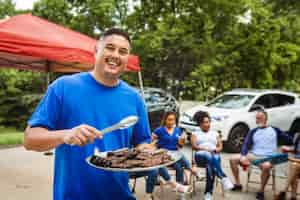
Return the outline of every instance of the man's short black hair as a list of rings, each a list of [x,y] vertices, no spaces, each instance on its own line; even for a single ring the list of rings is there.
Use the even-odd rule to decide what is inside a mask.
[[[194,121],[198,124],[196,125],[201,125],[199,124],[203,123],[204,119],[207,118],[210,120],[210,117],[208,113],[204,111],[199,111],[195,113],[193,117],[193,121]]]
[[[124,37],[129,43],[130,45],[131,43],[131,41],[129,36],[128,33],[121,29],[117,28],[111,28],[102,33],[100,39],[102,39],[108,36],[113,35],[118,35]]]

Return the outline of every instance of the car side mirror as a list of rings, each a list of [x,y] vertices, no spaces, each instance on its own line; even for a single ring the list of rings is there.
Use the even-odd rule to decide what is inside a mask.
[[[259,110],[264,110],[264,106],[259,104],[253,104],[249,110],[249,112],[251,112]]]

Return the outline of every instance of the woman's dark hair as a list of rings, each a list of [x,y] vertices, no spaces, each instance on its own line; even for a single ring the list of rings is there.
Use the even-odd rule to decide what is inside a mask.
[[[204,118],[208,118],[209,120],[211,119],[208,113],[204,111],[199,111],[195,113],[193,117],[193,121],[195,121],[199,126],[204,120]]]
[[[165,126],[166,125],[166,121],[167,119],[170,115],[174,115],[177,120],[177,116],[176,112],[170,111],[168,111],[164,113],[161,123],[161,126]]]

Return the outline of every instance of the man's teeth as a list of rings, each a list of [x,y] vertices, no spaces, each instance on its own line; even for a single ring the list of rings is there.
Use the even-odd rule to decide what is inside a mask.
[[[113,66],[117,66],[117,63],[113,62],[108,62],[108,64]]]

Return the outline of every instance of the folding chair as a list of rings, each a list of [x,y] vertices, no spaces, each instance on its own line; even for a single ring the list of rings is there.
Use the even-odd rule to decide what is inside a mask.
[[[254,165],[250,165],[247,172],[246,188],[246,192],[248,192],[249,183],[259,184],[262,182],[258,181],[252,180],[250,178],[253,171],[257,171],[255,172],[261,171],[259,167]],[[270,184],[269,183],[266,185],[271,185],[272,186],[272,190],[275,194],[276,192],[276,170],[274,165],[271,169],[271,176],[270,174],[272,181]]]
[[[193,188],[192,192],[193,191],[191,195],[195,195],[196,193],[196,183],[197,181],[200,182],[204,182],[206,181],[206,177],[201,178],[197,180],[197,178],[196,176],[191,173],[190,176],[190,181],[192,185],[192,190]],[[192,158],[191,156],[192,163],[192,167],[203,168],[201,169],[206,169],[206,166],[197,166],[195,159],[194,160],[195,152],[193,148],[192,150]],[[219,181],[218,177],[216,177],[215,186],[216,188],[219,185]],[[225,195],[223,187],[221,187],[222,198],[223,197],[225,197]]]
[[[134,195],[135,192],[137,179],[141,178],[145,178],[144,179],[146,183],[147,178],[147,174],[137,173],[130,172],[128,173],[129,175],[129,179],[134,181],[133,182],[131,189],[131,191]]]
[[[129,180],[133,182],[131,186],[131,190],[132,194],[135,194],[136,188],[137,180],[141,178],[144,178],[144,184],[146,187],[146,183],[148,178],[148,174],[144,172],[131,172],[127,173],[129,174]],[[162,187],[163,187],[162,183],[160,183],[160,188],[161,188],[160,190],[162,191]],[[153,193],[155,191],[154,189]]]

